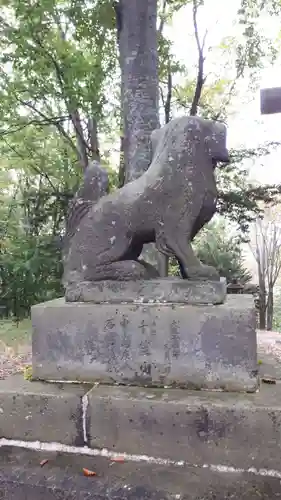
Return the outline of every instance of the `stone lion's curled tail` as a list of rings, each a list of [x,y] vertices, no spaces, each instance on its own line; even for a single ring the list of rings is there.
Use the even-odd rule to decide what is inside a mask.
[[[66,224],[66,232],[65,237],[66,241],[73,237],[80,222],[94,204],[103,196],[109,192],[109,180],[107,171],[96,161],[93,161],[85,170],[83,182],[70,204]]]

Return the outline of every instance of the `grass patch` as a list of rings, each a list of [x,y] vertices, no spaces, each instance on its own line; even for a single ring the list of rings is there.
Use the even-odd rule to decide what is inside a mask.
[[[31,381],[32,379],[32,366],[29,365],[25,367],[23,372],[24,376],[24,379],[27,380]]]
[[[0,321],[0,342],[7,346],[12,348],[17,352],[18,347],[22,345],[27,345],[31,343],[31,319],[25,319],[17,323],[11,320],[5,319]]]

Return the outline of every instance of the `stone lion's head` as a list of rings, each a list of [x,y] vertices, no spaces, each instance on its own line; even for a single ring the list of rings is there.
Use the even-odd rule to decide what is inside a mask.
[[[181,117],[173,120],[160,129],[156,129],[151,135],[152,149],[153,156],[156,154],[157,150],[161,150],[166,141],[170,142],[179,143],[174,147],[179,150],[183,143],[180,142],[184,136],[185,148],[187,144],[195,144],[200,147],[204,147],[204,153],[207,153],[211,158],[214,168],[218,162],[229,163],[229,154],[226,145],[226,139],[227,131],[226,126],[222,122],[207,120],[200,117],[188,116],[190,117]]]

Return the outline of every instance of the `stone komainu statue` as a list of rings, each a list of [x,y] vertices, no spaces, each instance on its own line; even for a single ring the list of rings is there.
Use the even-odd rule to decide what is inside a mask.
[[[216,209],[217,194],[214,171],[217,162],[228,162],[228,153],[226,146],[226,128],[222,123],[209,121],[196,117],[182,117],[173,120],[162,128],[152,132],[152,161],[150,167],[141,177],[110,194],[105,195],[98,199],[87,201],[86,210],[77,205],[77,209],[82,215],[75,218],[75,207],[68,225],[68,243],[64,258],[64,284],[68,285],[87,281],[148,279],[157,276],[157,272],[153,267],[139,259],[144,243],[155,242],[159,251],[167,255],[176,257],[180,264],[183,277],[190,279],[218,279],[218,274],[214,268],[204,265],[199,261],[192,250],[191,241],[198,232],[212,217]]]

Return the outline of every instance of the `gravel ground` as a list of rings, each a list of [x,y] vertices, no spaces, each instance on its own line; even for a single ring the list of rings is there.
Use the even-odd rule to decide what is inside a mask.
[[[10,347],[5,346],[1,341],[0,343],[0,379],[6,378],[8,376],[15,373],[22,371],[24,367],[31,364],[31,346],[21,346],[17,353]]]
[[[260,367],[260,374],[262,378],[268,379],[268,377],[276,380],[280,382],[281,380],[281,333],[275,332],[259,331],[257,332],[258,348],[258,358],[261,362]]]
[[[257,333],[258,345],[259,351],[266,353],[264,354],[269,354],[276,358],[276,359],[281,360],[281,333],[275,332],[262,331],[258,330]]]
[[[22,371],[24,367],[31,364],[31,346],[20,346],[17,353],[14,352],[12,348],[7,346],[0,341],[0,380],[12,374]],[[275,332],[270,332],[258,331],[258,355],[264,364],[267,364],[267,360],[274,358],[275,361],[280,362],[280,379],[281,377],[281,333]]]

